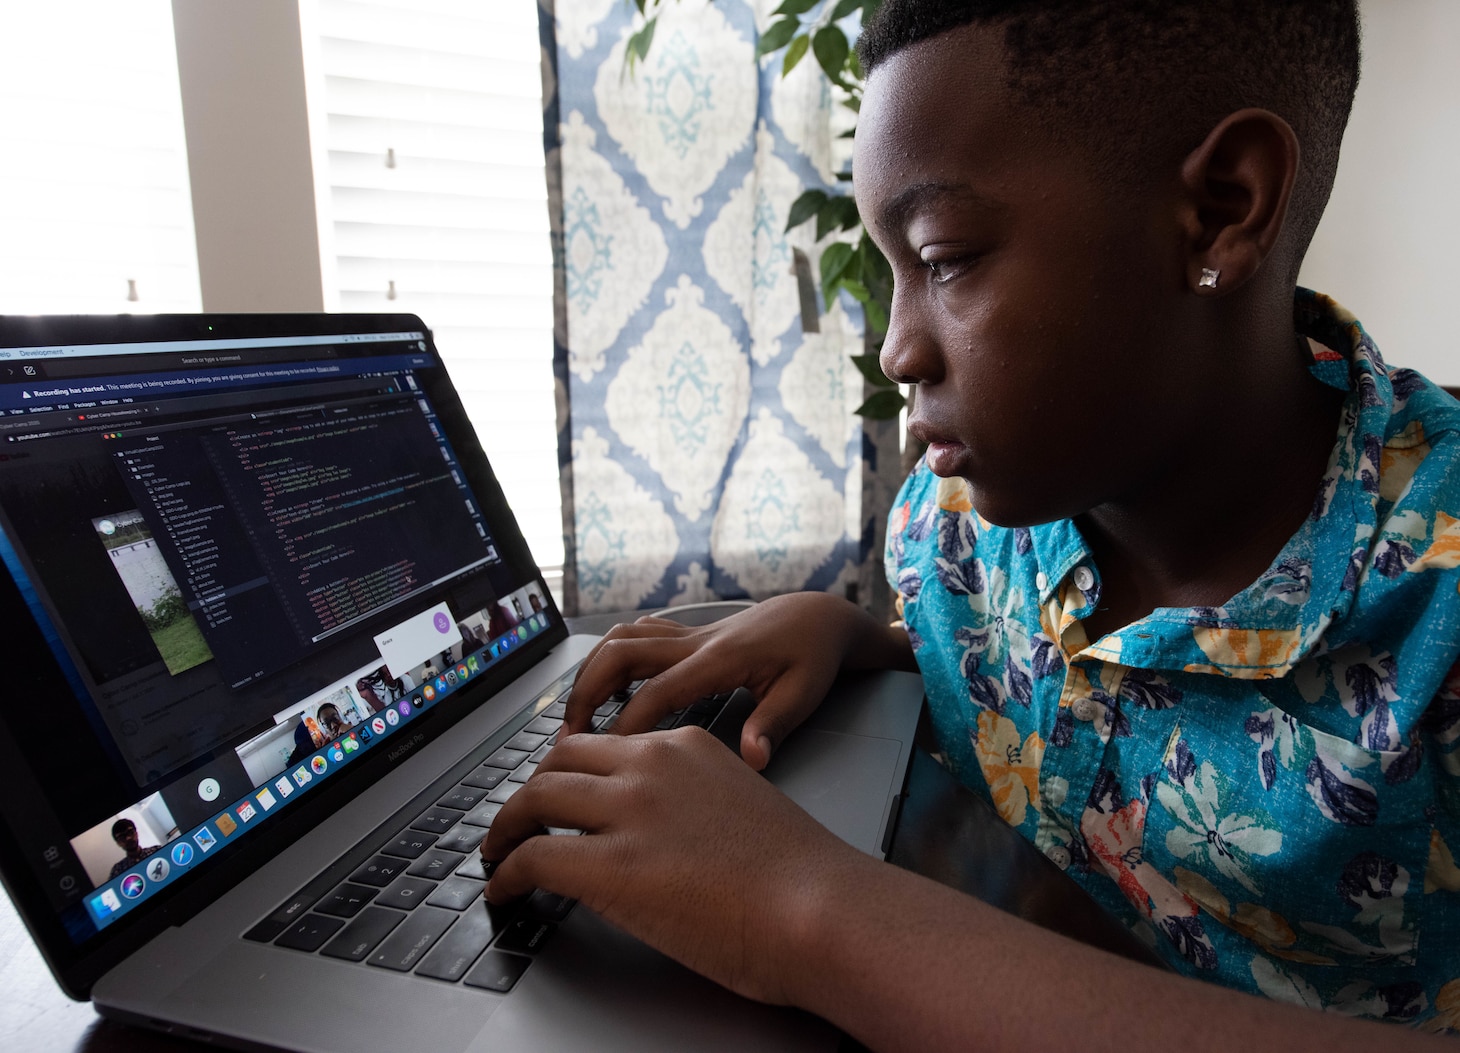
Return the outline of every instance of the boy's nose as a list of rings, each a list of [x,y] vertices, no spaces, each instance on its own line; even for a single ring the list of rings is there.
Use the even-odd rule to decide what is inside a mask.
[[[888,328],[879,357],[879,364],[884,374],[899,384],[913,384],[933,382],[941,379],[942,369],[941,355],[929,327],[921,323],[916,311],[901,303],[895,294]]]

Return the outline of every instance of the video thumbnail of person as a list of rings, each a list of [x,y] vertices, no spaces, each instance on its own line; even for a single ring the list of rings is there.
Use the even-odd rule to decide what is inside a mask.
[[[501,599],[486,611],[488,620],[487,628],[490,639],[495,639],[513,630],[532,617],[545,611],[546,604],[539,586],[535,582],[521,588]]]
[[[213,655],[185,602],[170,570],[140,511],[133,509],[93,519],[92,524],[122,582],[169,672],[176,675],[212,659]]]
[[[94,887],[100,886],[156,853],[165,845],[179,836],[180,831],[160,793],[155,793],[76,836],[70,843]]]
[[[369,705],[356,695],[351,686],[358,678],[358,672],[275,715],[274,727],[236,747],[235,751],[254,785],[263,785],[292,765],[300,762],[316,749],[337,738],[369,717],[373,711]]]

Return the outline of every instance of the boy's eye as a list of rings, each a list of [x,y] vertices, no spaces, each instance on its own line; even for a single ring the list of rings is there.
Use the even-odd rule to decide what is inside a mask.
[[[972,258],[966,256],[943,258],[924,258],[922,262],[924,267],[928,272],[933,283],[941,285],[949,282],[963,274],[972,263]]]

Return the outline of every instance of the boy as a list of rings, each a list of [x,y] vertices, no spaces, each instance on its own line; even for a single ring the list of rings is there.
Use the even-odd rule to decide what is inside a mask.
[[[488,894],[498,901],[539,886],[577,898],[680,960],[746,995],[816,1011],[875,1048],[1364,1048],[1426,1039],[1340,1018],[1367,1016],[1460,1030],[1460,682],[1460,470],[1460,407],[1414,373],[1387,370],[1359,325],[1328,300],[1293,287],[1329,190],[1357,75],[1357,19],[1352,0],[1104,2],[888,0],[859,44],[868,76],[854,159],[859,210],[897,278],[883,369],[916,390],[908,429],[929,447],[894,508],[888,557],[907,625],[890,631],[829,596],[786,596],[704,630],[647,619],[615,631],[586,661],[568,707],[567,729],[585,731],[594,705],[632,679],[651,678],[608,736],[568,735],[503,810],[483,851],[500,862]],[[744,682],[759,698],[740,751],[754,769],[821,698],[838,668],[917,665],[949,765],[1074,879],[1145,935],[1176,972],[1163,974],[1063,939],[844,847],[702,734],[634,735],[695,696]],[[543,825],[585,830],[580,838],[532,837]],[[1335,1010],[1320,1017],[1280,1002]]]

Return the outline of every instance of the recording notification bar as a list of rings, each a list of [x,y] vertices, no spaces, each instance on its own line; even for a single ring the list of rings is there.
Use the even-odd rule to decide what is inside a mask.
[[[324,344],[358,344],[392,342],[412,340],[425,341],[425,332],[399,332],[395,333],[367,333],[312,336],[268,337],[158,341],[78,345],[59,345],[15,348],[0,348],[0,361],[47,358],[88,357],[137,353],[181,352],[278,347],[302,347]]]

